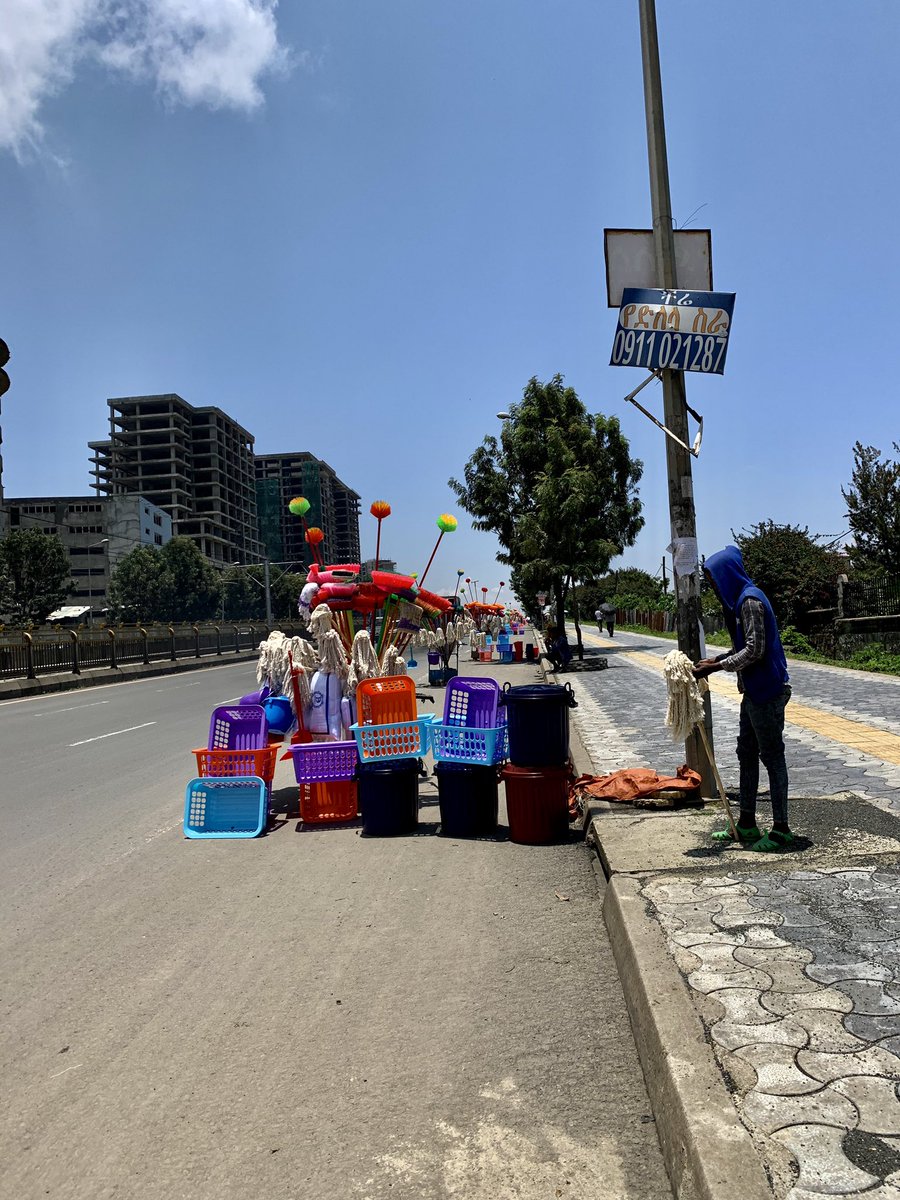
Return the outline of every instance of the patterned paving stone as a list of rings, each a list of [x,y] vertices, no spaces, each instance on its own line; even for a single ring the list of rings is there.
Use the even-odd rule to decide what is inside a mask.
[[[808,1034],[806,1029],[792,1017],[772,1021],[764,1024],[738,1024],[725,1020],[717,1022],[713,1027],[712,1034],[714,1041],[719,1045],[732,1051],[751,1045],[774,1044],[793,1047],[797,1049],[804,1047],[808,1044]],[[714,998],[718,998],[720,993],[712,993]]]
[[[881,980],[855,979],[836,981],[834,985],[836,989],[844,992],[851,998],[854,1014],[873,1016],[895,1016],[900,1014],[900,1001],[890,991]],[[888,970],[887,966],[881,969]]]
[[[849,1014],[852,1009],[852,1000],[847,995],[832,988],[820,988],[814,991],[799,993],[768,991],[760,995],[761,1003],[766,1009],[776,1015],[786,1015],[800,1010],[821,1009],[829,1010],[842,1014]]]
[[[761,1004],[761,994],[758,990],[729,987],[708,994],[721,1004],[729,1021],[738,1024],[768,1024],[776,1016]]]
[[[864,1049],[869,1043],[868,1039],[863,1039],[848,1031],[839,1013],[825,1009],[814,1009],[798,1009],[791,1012],[789,1018],[806,1031],[808,1039],[807,1048],[812,1050],[839,1053]]]
[[[839,1078],[830,1086],[833,1090],[844,1096],[853,1103],[859,1114],[858,1127],[870,1133],[896,1135],[900,1129],[900,1103],[895,1082],[880,1076],[859,1076]]]
[[[775,1132],[772,1136],[788,1148],[796,1157],[799,1167],[798,1187],[822,1195],[844,1195],[869,1188],[881,1182],[879,1177],[855,1167],[843,1154],[843,1142],[847,1130],[839,1127],[816,1124],[793,1125]]]
[[[850,1032],[870,1042],[890,1040],[894,1039],[900,1042],[900,1017],[892,1016],[864,1016],[851,1013],[845,1017],[845,1024]],[[898,1048],[892,1045],[888,1047],[898,1054]]]
[[[872,1046],[864,1051],[834,1054],[809,1050],[798,1051],[797,1063],[806,1074],[825,1083],[849,1076],[882,1076],[891,1080],[900,1080],[900,1059],[878,1046]]]
[[[857,1126],[859,1117],[857,1109],[849,1099],[831,1087],[826,1087],[816,1092],[790,1097],[768,1095],[754,1091],[744,1099],[741,1109],[744,1118],[766,1134],[770,1134],[788,1126],[806,1124],[823,1124],[852,1129]]]
[[[734,972],[701,969],[688,975],[688,983],[699,992],[707,993],[732,987],[759,991],[769,989],[772,979],[765,973],[758,970],[745,969]]]
[[[774,1044],[756,1044],[738,1049],[734,1053],[750,1065],[757,1075],[757,1091],[772,1095],[789,1096],[821,1090],[822,1083],[829,1081],[815,1078],[799,1069],[797,1056],[803,1052],[789,1046]]]

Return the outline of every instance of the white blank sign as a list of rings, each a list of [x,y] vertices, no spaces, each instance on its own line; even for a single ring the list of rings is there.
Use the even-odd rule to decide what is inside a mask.
[[[664,283],[657,277],[652,230],[604,229],[604,235],[608,304],[612,308],[621,308],[623,287],[662,288]],[[675,232],[676,275],[678,288],[695,291],[713,291],[711,241],[711,230],[685,230]]]

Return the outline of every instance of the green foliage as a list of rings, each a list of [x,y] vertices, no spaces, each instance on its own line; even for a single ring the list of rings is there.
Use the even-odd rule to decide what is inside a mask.
[[[264,571],[262,565],[246,567],[233,567],[226,570],[222,578],[222,598],[225,620],[265,620],[265,608]]]
[[[806,615],[813,609],[833,607],[836,603],[836,580],[842,569],[842,559],[835,550],[833,542],[822,544],[822,538],[810,534],[808,528],[781,524],[769,520],[760,522],[740,535],[734,534],[736,543],[741,551],[748,574],[753,581],[770,599],[780,626],[793,625],[802,632],[808,631],[810,623]]]
[[[786,653],[801,656],[811,656],[816,654],[815,648],[806,636],[798,631],[793,625],[787,625],[780,632],[782,644]]]
[[[272,582],[272,595],[273,613],[276,618],[283,620],[287,619],[296,621],[298,616],[298,601],[300,593],[306,581],[306,574],[293,573],[285,572]]]
[[[857,650],[844,665],[859,669],[882,673],[900,674],[900,654],[889,653],[884,646],[877,643],[870,643]]]
[[[881,460],[881,451],[856,442],[854,448],[854,466],[850,487],[841,491],[847,506],[847,514],[854,541],[850,551],[853,568],[864,576],[882,572],[900,575],[900,461]],[[893,442],[894,450],[900,452],[900,444]]]
[[[474,528],[494,532],[504,550],[497,559],[512,568],[511,586],[524,605],[532,605],[536,590],[547,590],[561,607],[566,578],[587,579],[605,572],[611,559],[634,541],[643,523],[636,487],[642,473],[642,463],[629,457],[629,447],[616,418],[589,414],[573,389],[565,387],[559,374],[545,384],[532,377],[520,402],[511,405],[499,439],[488,435],[465,464],[463,482],[451,478],[449,484],[473,519]]]
[[[12,531],[0,543],[0,573],[4,578],[5,599],[0,595],[4,610],[14,622],[39,624],[67,598],[72,586],[67,555],[59,538],[33,529]]]
[[[109,592],[110,605],[120,617],[130,621],[194,621],[211,619],[218,614],[221,601],[221,581],[218,573],[189,538],[175,537],[160,549],[153,547],[139,547],[121,558],[111,577]]]
[[[601,602],[606,601],[623,610],[662,611],[674,611],[675,598],[663,588],[662,580],[639,568],[623,568],[605,575],[599,579],[582,585],[580,589],[580,602],[584,612],[593,615]]]

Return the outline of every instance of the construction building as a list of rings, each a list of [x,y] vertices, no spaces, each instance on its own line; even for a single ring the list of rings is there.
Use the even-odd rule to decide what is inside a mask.
[[[309,546],[304,539],[304,521],[289,511],[290,500],[303,495],[310,503],[310,509],[305,518],[307,526],[321,528],[325,536],[321,547],[325,561],[332,563],[358,563],[360,559],[359,522],[360,496],[340,480],[332,468],[309,452],[256,455],[255,464],[258,510],[260,514],[260,536],[271,561],[292,564],[297,571],[308,567],[313,561]]]
[[[124,555],[141,546],[163,546],[171,539],[173,522],[169,514],[140,495],[121,495],[101,497],[89,496],[6,498],[5,505],[11,531],[35,529],[43,533],[57,536],[67,554],[73,586],[66,604],[73,614],[90,620],[91,613],[100,614],[107,608],[107,592],[111,572]]]
[[[258,530],[252,435],[217,407],[194,407],[176,394],[109,398],[110,439],[89,443],[94,488],[99,497],[138,493],[171,516],[174,536],[189,536],[213,565],[223,567],[235,561],[259,561],[263,552]]]

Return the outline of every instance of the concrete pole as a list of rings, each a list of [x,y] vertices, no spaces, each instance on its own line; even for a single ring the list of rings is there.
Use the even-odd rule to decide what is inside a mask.
[[[639,0],[643,76],[654,243],[658,286],[673,289],[677,286],[674,234],[669,183],[655,0]],[[671,539],[697,538],[690,453],[666,436],[666,451]],[[695,662],[701,657],[699,574],[680,577],[673,572],[676,595],[678,647]],[[682,371],[664,370],[662,374],[665,425],[682,441],[689,445],[684,376]],[[714,795],[714,780],[709,760],[698,733],[694,732],[685,744],[686,762],[703,776],[704,794]],[[710,701],[706,697],[704,722],[710,748],[713,744]]]

